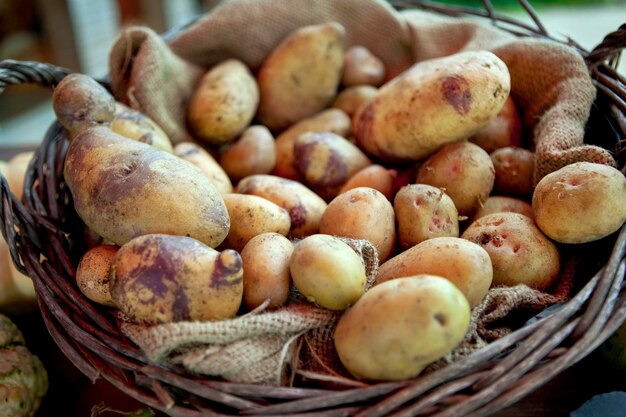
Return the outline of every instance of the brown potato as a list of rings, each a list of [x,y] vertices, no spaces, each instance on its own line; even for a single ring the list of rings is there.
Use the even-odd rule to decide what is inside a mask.
[[[238,140],[221,152],[218,162],[233,182],[250,175],[261,174],[270,174],[276,165],[276,146],[274,138],[270,131],[265,126],[259,125],[253,125],[246,129]]]
[[[365,47],[360,45],[355,45],[347,49],[344,55],[343,62],[342,84],[347,87],[351,86],[362,85],[380,86],[383,82],[386,74],[384,63],[369,50]]]
[[[120,103],[116,103],[115,113],[110,125],[111,130],[121,135],[153,146],[159,149],[172,153],[173,149],[172,144],[168,136],[152,119],[140,112],[130,108]]]
[[[339,192],[339,195],[351,189],[361,187],[367,187],[372,188],[382,193],[389,200],[393,199],[394,180],[397,175],[397,171],[393,169],[389,169],[377,164],[372,164],[356,172],[342,187]]]
[[[233,186],[228,175],[220,165],[210,153],[199,145],[192,142],[180,142],[174,146],[174,154],[180,158],[191,163],[201,170],[204,175],[212,182],[222,195],[233,192]]]
[[[478,145],[490,154],[497,149],[504,147],[522,147],[523,141],[523,124],[515,102],[513,98],[509,95],[499,113],[491,118],[488,123],[468,140]]]
[[[512,147],[502,147],[492,152],[490,155],[495,171],[495,180],[493,190],[495,192],[503,194],[525,196],[531,196],[534,188],[534,177],[535,157],[534,153],[524,148]]]
[[[531,204],[524,200],[518,198],[506,196],[490,196],[478,209],[468,224],[488,214],[504,212],[513,212],[525,215],[534,220],[534,213]]]
[[[368,85],[356,85],[341,90],[331,104],[331,107],[341,109],[351,118],[355,115],[359,107],[360,107],[365,103],[374,98],[378,92],[378,88]]]
[[[110,291],[110,278],[113,259],[120,247],[113,245],[101,245],[88,250],[81,258],[76,271],[76,280],[79,290],[89,299],[97,303],[108,306],[115,306]]]

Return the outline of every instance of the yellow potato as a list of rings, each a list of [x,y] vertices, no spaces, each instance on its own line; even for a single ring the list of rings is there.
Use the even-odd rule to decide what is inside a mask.
[[[351,189],[361,187],[367,187],[372,188],[382,193],[389,200],[393,199],[394,180],[397,175],[397,170],[389,169],[377,164],[372,164],[355,173],[342,187],[339,192],[339,195]]]
[[[219,163],[223,169],[233,181],[237,181],[249,175],[262,174],[270,174],[276,165],[276,146],[274,138],[270,131],[265,126],[259,125],[253,125],[246,129],[239,139],[221,153],[219,157]]]
[[[385,66],[383,62],[364,46],[356,45],[347,49],[344,55],[343,65],[342,84],[345,86],[365,85],[378,86],[382,84],[385,78]]]
[[[523,124],[515,102],[513,98],[509,95],[499,113],[491,118],[488,123],[469,139],[469,141],[478,145],[490,154],[497,149],[504,147],[521,147],[523,143]]]
[[[356,85],[341,90],[331,104],[331,107],[343,110],[348,116],[352,118],[363,104],[374,98],[378,92],[378,88],[368,85]]]
[[[343,26],[335,22],[302,27],[288,36],[273,50],[260,67],[257,77],[260,90],[260,101],[257,116],[259,121],[273,131],[283,130],[294,123],[318,113],[328,106],[336,94],[341,78],[341,71],[343,64],[343,54],[346,34]]]
[[[97,303],[108,306],[115,306],[110,291],[110,278],[113,259],[119,248],[114,245],[101,245],[88,250],[81,258],[76,271],[76,280],[79,290],[89,299]]]
[[[220,165],[210,153],[199,145],[192,142],[180,142],[174,146],[174,154],[180,158],[191,163],[201,170],[204,175],[212,182],[222,195],[230,193],[234,190],[230,179],[228,175]]]
[[[477,211],[468,223],[469,224],[481,217],[482,217],[488,214],[504,212],[513,212],[525,215],[533,219],[534,219],[534,215],[531,204],[524,200],[518,198],[505,196],[489,196],[487,199]]]
[[[120,103],[116,103],[115,113],[110,125],[111,130],[121,135],[153,146],[157,148],[171,153],[173,150],[172,143],[167,135],[152,119],[140,112],[130,108]]]
[[[526,149],[517,147],[503,147],[493,151],[490,155],[495,171],[495,179],[493,191],[499,193],[504,194],[524,196],[531,196],[534,188],[534,181],[535,157],[534,153]]]

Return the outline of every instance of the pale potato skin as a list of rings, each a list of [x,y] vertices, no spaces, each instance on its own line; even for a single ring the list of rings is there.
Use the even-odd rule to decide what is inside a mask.
[[[261,174],[270,174],[276,165],[276,146],[274,138],[270,131],[265,126],[259,125],[254,125],[247,128],[236,141],[219,155],[219,163],[222,168],[228,175],[233,182],[250,175]]]
[[[352,248],[335,236],[320,234],[315,234],[298,241],[295,245],[290,262],[290,273],[295,287],[310,301],[322,307],[332,310],[343,310],[353,304],[362,296],[365,291],[367,280],[364,262],[361,258]]]
[[[468,330],[470,321],[470,307],[465,297],[454,285],[444,278],[431,275],[421,274],[392,280],[373,287],[360,298],[357,303],[345,312],[339,320],[334,336],[334,343],[341,362],[351,374],[360,379],[376,381],[397,381],[415,377],[429,364],[441,358],[458,346]]]
[[[529,150],[518,147],[502,147],[492,152],[490,155],[495,171],[495,178],[493,191],[500,194],[515,195],[525,197],[530,197],[534,189],[534,180],[535,158],[534,153]]]
[[[419,62],[379,88],[377,96],[359,109],[354,118],[353,131],[357,144],[368,153],[388,162],[407,161],[416,161],[427,157],[444,145],[465,140],[474,134],[500,111],[510,91],[510,76],[505,63],[489,51],[469,51],[435,59]]]
[[[479,245],[457,237],[437,237],[422,242],[404,251],[380,265],[375,281],[375,285],[400,277],[419,274],[430,274],[444,277],[458,287],[467,299],[471,307],[478,305],[482,301],[492,284],[494,272],[488,252]]]
[[[386,73],[384,63],[369,50],[365,47],[360,45],[356,45],[348,48],[345,52],[343,60],[343,65],[342,84],[347,87],[361,85],[370,85],[376,87],[380,86],[385,79]]]
[[[490,154],[497,149],[505,147],[522,147],[523,143],[523,123],[514,99],[509,95],[498,114],[491,118],[488,123],[468,140],[478,145]]]
[[[531,204],[525,200],[519,198],[507,196],[492,195],[480,206],[470,221],[469,219],[468,225],[479,218],[488,214],[504,212],[513,212],[525,215],[533,219],[534,219],[534,213]]]
[[[235,251],[229,249],[219,252],[190,237],[158,234],[149,234],[135,238],[120,248],[113,260],[110,288],[112,299],[121,311],[133,322],[144,324],[158,324],[185,321],[196,321],[219,320],[234,317],[239,309],[243,292],[243,272],[241,256]]]
[[[291,220],[291,227],[288,237],[301,238],[318,233],[322,216],[327,207],[327,203],[313,191],[301,183],[272,175],[253,175],[244,178],[238,183],[235,192],[239,193],[256,195],[264,198],[287,210]]]
[[[83,132],[73,140],[67,152],[64,169],[64,178],[72,194],[76,211],[87,226],[110,242],[120,246],[138,236],[151,233],[161,233],[190,236],[212,247],[219,245],[227,235],[230,225],[228,214],[220,193],[210,180],[195,166],[169,153],[157,149],[149,145],[123,137],[104,127],[94,127]]]
[[[442,189],[425,184],[411,184],[403,187],[396,193],[393,204],[396,219],[399,242],[401,249],[405,250],[423,241],[436,237],[459,237],[459,225],[458,212],[453,201]]]
[[[564,167],[545,176],[537,183],[532,198],[532,206],[538,226],[548,237],[562,243],[575,244],[588,242],[600,239],[618,230],[626,219],[626,180],[623,174],[615,168],[606,165],[587,162],[578,162]]]
[[[523,284],[541,291],[547,290],[555,284],[559,277],[560,269],[560,254],[558,248],[541,232],[532,219],[522,214],[510,212],[488,214],[472,222],[460,237],[480,245],[488,252],[492,262],[493,270],[493,284],[500,286],[512,286]]]
[[[302,120],[292,125],[277,136],[275,141],[276,151],[276,164],[272,174],[285,178],[295,180],[301,180],[301,177],[295,166],[294,143],[297,137],[301,134],[307,132],[331,132],[343,137],[347,137],[351,131],[351,119],[344,111],[334,108],[323,110],[323,111],[308,118]]]
[[[349,190],[360,187],[367,187],[372,188],[382,193],[389,200],[393,199],[394,185],[394,180],[397,175],[397,171],[393,169],[389,169],[377,164],[372,164],[356,172],[342,187],[339,192],[339,195]]]
[[[25,151],[17,154],[10,158],[5,167],[3,173],[7,181],[9,188],[15,197],[19,200],[21,200],[23,195],[24,183],[26,172],[30,163],[34,156],[34,151]]]
[[[395,218],[393,207],[387,198],[377,190],[365,187],[358,187],[341,194],[331,201],[323,214],[320,224],[320,233],[369,241],[376,247],[379,257],[379,262],[384,262],[394,253],[396,237]]]
[[[179,142],[174,147],[174,154],[180,158],[191,163],[201,170],[204,175],[212,182],[222,195],[232,193],[233,187],[230,177],[210,153],[198,144],[193,142]]]
[[[259,87],[254,77],[245,64],[235,59],[229,59],[211,68],[202,78],[190,101],[187,112],[188,125],[192,133],[200,140],[211,145],[219,145],[230,142],[240,135],[250,124],[259,106]]]
[[[489,155],[481,148],[469,142],[461,142],[447,145],[428,158],[420,167],[417,174],[416,182],[431,185],[445,190],[446,194],[451,197],[458,211],[459,215],[468,216],[474,213],[477,209],[488,197],[492,192],[495,179],[495,169]]]
[[[261,305],[269,299],[269,307],[278,307],[285,304],[289,296],[292,283],[289,266],[294,247],[293,243],[281,234],[269,232],[257,235],[248,242],[241,252],[244,274],[243,304],[249,311]]]
[[[254,195],[231,193],[223,196],[224,201],[230,218],[231,226],[228,234],[223,244],[226,247],[236,250],[240,252],[248,242],[254,237],[260,234],[268,232],[274,232],[285,236],[289,233],[291,226],[291,219],[287,210],[264,198]]]
[[[116,307],[111,295],[110,288],[110,278],[113,259],[118,251],[119,247],[114,245],[101,245],[88,250],[81,258],[76,271],[76,280],[79,290],[88,298],[97,303],[107,306]]]
[[[318,113],[328,106],[336,94],[340,83],[343,64],[343,54],[346,34],[343,26],[335,21],[322,24],[305,26],[295,31],[280,42],[261,65],[257,77],[260,93],[260,101],[257,115],[258,121],[273,131],[280,131],[297,122]]]
[[[115,113],[110,125],[111,130],[121,135],[153,146],[159,149],[172,153],[173,151],[173,145],[167,134],[149,117],[138,111],[130,108],[121,103],[116,103]]]
[[[331,107],[337,108],[343,110],[348,116],[352,118],[360,107],[365,103],[372,99],[377,95],[378,91],[376,87],[369,85],[354,85],[341,90],[331,104]]]

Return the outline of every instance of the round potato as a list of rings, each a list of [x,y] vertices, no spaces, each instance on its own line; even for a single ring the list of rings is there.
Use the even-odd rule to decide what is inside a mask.
[[[274,138],[270,131],[265,126],[259,125],[253,125],[246,129],[239,139],[221,153],[219,157],[219,163],[223,169],[233,181],[237,181],[249,175],[262,174],[270,174],[276,165],[276,146]]]
[[[372,164],[356,172],[342,187],[339,192],[339,195],[349,190],[360,187],[366,187],[374,189],[380,192],[389,200],[393,199],[394,181],[397,174],[397,170],[389,169],[377,164]]]
[[[522,147],[523,141],[523,124],[516,103],[510,95],[506,100],[498,114],[491,118],[485,126],[479,130],[476,134],[469,138],[469,141],[475,143],[490,154],[497,149],[504,147]]]
[[[110,291],[110,276],[113,259],[119,248],[114,245],[101,245],[88,250],[82,257],[78,265],[76,272],[76,280],[79,290],[89,299],[97,303],[108,306],[115,306]]]
[[[138,111],[130,108],[120,103],[116,103],[115,113],[110,125],[111,130],[121,135],[153,146],[159,149],[172,153],[173,147],[168,135],[149,117]]]
[[[528,216],[532,219],[534,219],[534,213],[531,204],[524,200],[518,198],[506,196],[490,196],[476,212],[468,224],[470,224],[479,218],[492,213],[513,212]]]
[[[610,166],[586,162],[578,162],[564,167],[543,177],[537,184],[532,197],[532,205],[537,225],[549,237],[559,242],[572,244],[588,242],[600,239],[618,230],[626,219],[626,179],[620,171]]]
[[[379,86],[383,83],[386,74],[384,63],[369,50],[365,47],[360,45],[355,45],[347,49],[344,55],[343,62],[343,67],[342,84],[347,87],[351,86],[364,85]]]
[[[525,196],[531,196],[534,188],[534,169],[535,165],[534,161],[535,157],[534,153],[524,148],[508,147],[502,147],[489,154],[495,170],[495,180],[493,190],[495,192],[503,194]]]
[[[228,175],[220,165],[210,153],[199,145],[192,142],[180,142],[174,146],[174,154],[180,158],[191,163],[200,169],[205,176],[212,182],[222,195],[230,193],[234,190],[230,179]]]
[[[351,119],[357,111],[362,105],[375,97],[378,92],[378,88],[368,85],[356,85],[344,89],[339,92],[337,96],[331,104],[331,107],[343,110]]]

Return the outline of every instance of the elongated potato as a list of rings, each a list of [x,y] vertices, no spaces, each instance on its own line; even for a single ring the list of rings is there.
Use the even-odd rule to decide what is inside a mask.
[[[246,129],[239,139],[221,153],[219,157],[219,163],[223,169],[233,181],[237,181],[249,175],[262,174],[270,174],[276,165],[276,146],[274,138],[270,131],[265,126],[259,125],[253,125]]]
[[[189,162],[198,167],[207,178],[212,182],[222,195],[233,192],[233,187],[231,181],[228,175],[220,165],[210,153],[199,145],[193,142],[180,142],[174,146],[174,154],[180,158]]]
[[[353,133],[358,145],[368,153],[387,161],[413,161],[425,158],[446,144],[468,139],[500,111],[510,91],[510,76],[505,63],[489,51],[470,51],[417,63],[403,73],[381,87],[376,97],[360,108],[354,119]]]

